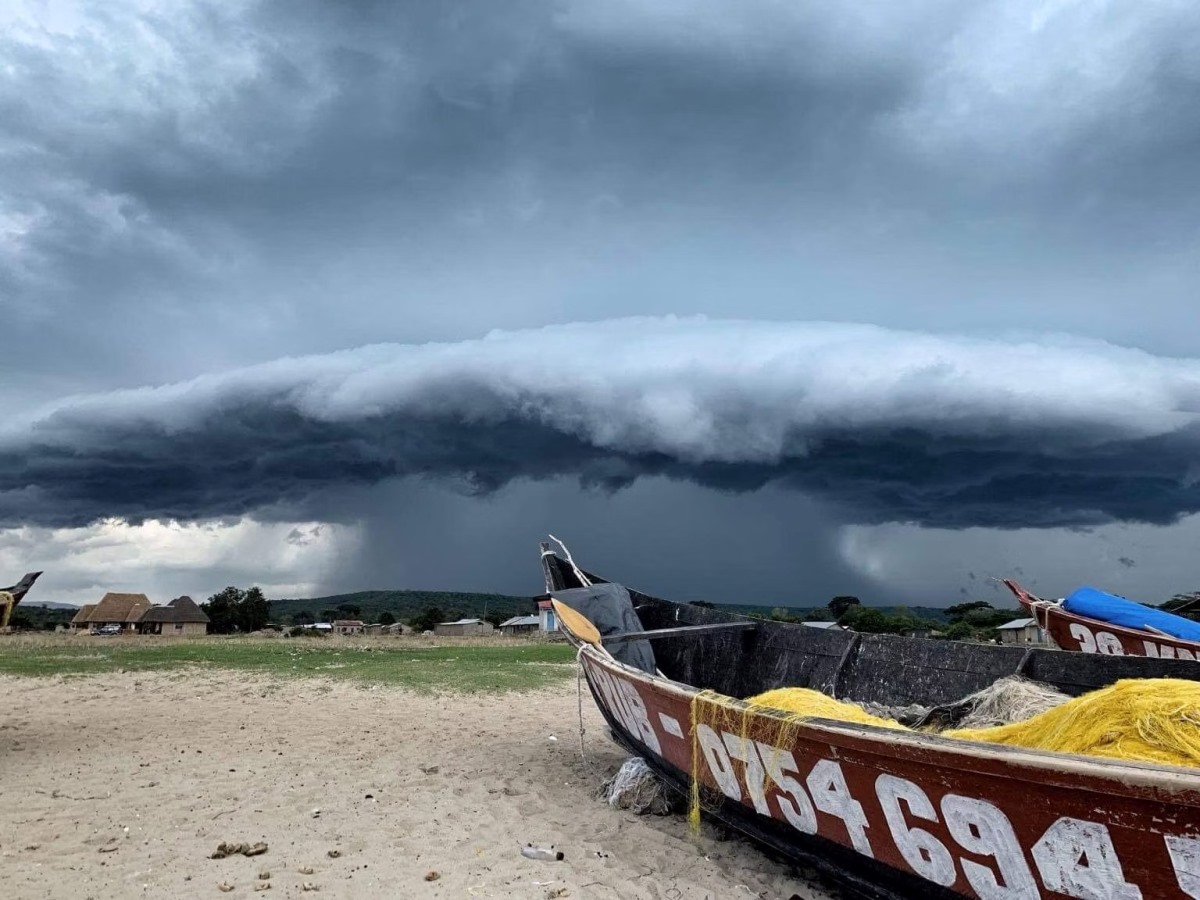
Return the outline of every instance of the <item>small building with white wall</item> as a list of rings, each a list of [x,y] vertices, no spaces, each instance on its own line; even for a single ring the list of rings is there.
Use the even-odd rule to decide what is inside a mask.
[[[435,634],[441,636],[474,636],[491,634],[494,630],[494,626],[489,622],[476,618],[456,620],[452,622],[438,623],[434,630]]]
[[[1048,642],[1045,632],[1037,624],[1034,618],[1018,618],[997,627],[1001,644],[1044,644]]]

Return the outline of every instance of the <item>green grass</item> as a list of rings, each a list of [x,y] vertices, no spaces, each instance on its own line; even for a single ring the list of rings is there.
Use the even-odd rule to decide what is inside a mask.
[[[23,676],[88,675],[119,671],[170,671],[191,668],[232,670],[282,678],[322,677],[368,684],[394,685],[421,691],[494,692],[543,688],[573,676],[574,651],[564,644],[477,642],[423,646],[378,638],[356,641],[332,639],[280,638],[270,640],[234,637],[173,640],[157,638],[0,638],[0,673]]]

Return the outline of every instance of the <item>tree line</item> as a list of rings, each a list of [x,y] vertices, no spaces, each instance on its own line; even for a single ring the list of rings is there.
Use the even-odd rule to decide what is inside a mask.
[[[863,606],[857,596],[841,595],[831,599],[824,609],[803,617],[794,616],[781,609],[776,609],[770,617],[775,620],[792,622],[809,621],[831,621],[860,633],[905,635],[919,633],[941,639],[987,641],[998,639],[997,627],[1015,618],[1016,611],[1009,609],[996,609],[985,601],[972,601],[948,607],[945,611],[948,624],[932,621],[916,615],[904,607],[896,607],[890,612],[880,608]]]
[[[200,606],[210,618],[209,632],[218,634],[247,633],[264,629],[270,624],[271,601],[267,600],[261,589],[257,587],[242,589],[230,586],[211,596]],[[339,620],[359,620],[362,615],[361,607],[353,603],[343,603],[333,607],[322,609],[318,615],[304,609],[292,615],[290,624],[294,626],[314,625],[318,622],[329,623]],[[430,606],[408,620],[407,624],[418,632],[433,630],[436,625],[462,615],[457,609],[446,614],[440,607]],[[394,613],[386,610],[376,614],[374,624],[393,625],[399,621]],[[498,614],[490,613],[480,617],[498,628],[502,620]]]

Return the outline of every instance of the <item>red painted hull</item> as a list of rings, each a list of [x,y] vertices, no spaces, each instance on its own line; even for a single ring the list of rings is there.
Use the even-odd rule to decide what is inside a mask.
[[[721,817],[769,843],[837,847],[861,861],[864,872],[883,867],[901,876],[905,889],[868,896],[957,896],[996,900],[1049,897],[1116,898],[1123,900],[1200,897],[1200,777],[1190,771],[1035,752],[819,720],[785,729],[782,718],[762,712],[749,715],[744,728],[707,727],[703,708],[694,733],[690,708],[697,692],[692,688],[627,667],[586,646],[580,657],[595,700],[621,740],[681,784],[689,782],[695,748],[699,751],[698,779],[725,807]]]
[[[1005,583],[1041,628],[1047,632],[1054,644],[1064,650],[1097,654],[1139,656],[1174,659],[1200,660],[1200,644],[1151,632],[1127,628],[1076,614],[1036,598],[1015,582],[1006,579]]]

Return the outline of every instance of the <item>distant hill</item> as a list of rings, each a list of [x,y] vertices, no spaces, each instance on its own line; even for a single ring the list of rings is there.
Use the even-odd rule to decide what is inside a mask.
[[[20,608],[41,607],[50,610],[69,610],[76,611],[81,608],[79,605],[59,602],[47,601],[25,601],[20,604]]]
[[[296,615],[304,611],[319,620],[325,610],[338,610],[339,606],[358,607],[357,618],[374,623],[384,611],[390,612],[398,621],[406,622],[433,606],[441,609],[447,620],[495,614],[504,619],[514,616],[532,614],[535,610],[531,596],[459,592],[406,590],[378,590],[341,594],[315,598],[293,598],[273,600],[271,604],[271,621],[283,624],[292,624]],[[768,619],[774,610],[782,608],[790,615],[799,618],[818,617],[829,612],[825,607],[807,608],[722,603],[713,605],[723,611]],[[946,623],[945,609],[918,606],[906,608],[913,615],[932,622]],[[342,611],[338,611],[338,617],[351,617]],[[881,607],[889,612],[894,607]]]

